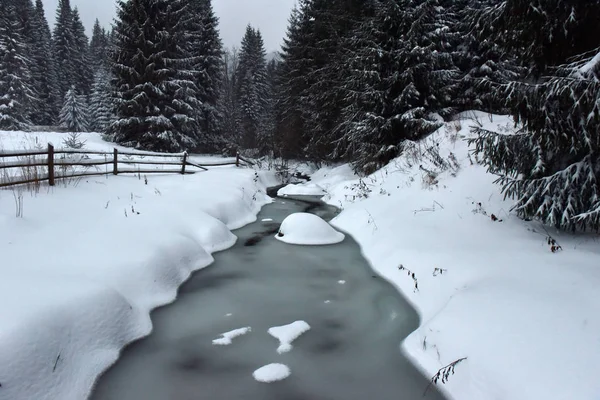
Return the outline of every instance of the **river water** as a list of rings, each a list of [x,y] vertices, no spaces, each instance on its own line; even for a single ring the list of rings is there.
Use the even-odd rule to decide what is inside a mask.
[[[215,255],[215,263],[194,275],[182,288],[176,302],[153,312],[154,331],[150,336],[127,347],[119,361],[100,378],[92,395],[91,400],[392,400],[444,399],[435,389],[422,396],[429,381],[419,373],[400,352],[400,342],[418,326],[418,315],[392,286],[375,275],[361,254],[358,244],[349,236],[341,244],[318,247],[306,247],[284,244],[273,238],[280,223],[291,213],[309,211],[329,220],[338,212],[333,206],[289,199],[278,199],[273,203],[264,207],[256,222],[234,232],[239,239],[233,248]],[[266,332],[270,327],[288,324],[300,320],[306,321],[312,328],[294,342],[292,352],[277,354],[279,342]],[[285,380],[268,384],[255,381],[252,372],[269,363],[283,363],[291,369],[291,375]],[[216,346],[211,343],[223,333],[242,327],[251,327],[251,332],[235,339],[230,346]]]

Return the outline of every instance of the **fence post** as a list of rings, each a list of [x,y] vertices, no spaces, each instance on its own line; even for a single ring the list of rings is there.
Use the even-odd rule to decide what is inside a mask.
[[[236,167],[239,167],[240,161],[240,156],[238,151],[236,154]]]
[[[114,148],[113,168],[113,175],[118,175],[118,152],[117,148]]]
[[[187,161],[188,153],[186,152],[184,152],[183,155],[182,167],[181,174],[184,175],[185,175]]]
[[[52,144],[48,143],[48,177],[50,187],[55,185],[55,180],[54,159],[54,147]]]

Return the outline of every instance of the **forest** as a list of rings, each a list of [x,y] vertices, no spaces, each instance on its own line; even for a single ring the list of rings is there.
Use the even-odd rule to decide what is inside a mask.
[[[405,145],[428,136],[460,111],[471,110],[513,115],[518,131],[513,136],[476,127],[471,144],[478,161],[497,177],[505,195],[516,200],[514,211],[521,217],[569,230],[600,230],[600,212],[600,1],[568,0],[299,0],[290,17],[286,38],[276,57],[268,59],[261,32],[249,24],[238,48],[225,49],[219,36],[219,22],[209,0],[119,0],[116,20],[108,30],[97,22],[89,40],[78,12],[67,0],[60,0],[53,29],[48,26],[41,0],[3,0],[0,4],[0,130],[32,130],[39,126],[60,126],[68,130],[100,132],[109,141],[136,148],[156,151],[231,154],[239,151],[251,156],[325,163],[351,163],[356,173],[369,175],[402,154]]]

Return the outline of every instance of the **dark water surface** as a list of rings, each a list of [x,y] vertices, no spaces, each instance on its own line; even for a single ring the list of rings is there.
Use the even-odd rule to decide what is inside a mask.
[[[153,312],[154,333],[147,338],[129,346],[115,366],[101,376],[91,400],[220,400],[237,399],[260,400],[388,400],[444,399],[434,389],[423,395],[428,382],[400,353],[400,342],[419,325],[417,314],[392,286],[376,277],[361,254],[358,245],[350,236],[341,244],[318,247],[289,246],[274,239],[274,233],[285,217],[296,212],[309,211],[329,220],[335,216],[337,209],[320,203],[316,205],[292,199],[276,199],[275,203],[264,207],[257,222],[235,232],[239,239],[232,249],[215,254],[215,264],[195,274],[182,288],[177,302]],[[278,341],[266,332],[270,327],[288,324],[298,320],[309,322],[311,329],[294,342],[292,352],[277,354]],[[270,385],[253,380],[252,372],[269,363],[284,363],[291,369],[291,377]],[[230,346],[216,346],[211,343],[223,333],[246,326],[253,328],[251,333],[234,339]],[[261,222],[268,217],[273,222]]]

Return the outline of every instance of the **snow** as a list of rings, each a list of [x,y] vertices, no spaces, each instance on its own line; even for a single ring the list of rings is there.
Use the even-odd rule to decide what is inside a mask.
[[[370,191],[364,193],[357,177],[350,175],[348,166],[337,167],[339,174],[328,168],[311,175],[311,181],[325,188],[329,194],[323,200],[344,210],[331,224],[352,235],[360,244],[364,254],[376,272],[394,284],[419,312],[422,325],[402,343],[403,352],[429,377],[448,364],[463,357],[468,359],[458,365],[446,384],[438,386],[452,399],[469,400],[530,400],[599,399],[600,391],[598,360],[600,356],[600,295],[600,252],[596,235],[561,233],[533,222],[524,222],[509,212],[513,202],[504,199],[494,177],[469,154],[465,139],[471,136],[470,127],[478,120],[486,128],[510,134],[514,123],[511,117],[494,116],[479,112],[468,112],[440,129],[432,137],[405,150],[403,155],[383,169],[363,179]],[[437,169],[421,150],[439,142],[441,156],[446,159],[453,152],[460,165],[459,171]],[[553,254],[545,238],[551,234],[565,250]],[[432,182],[418,166],[437,172]],[[492,213],[504,222],[492,221]],[[408,272],[415,274],[416,283]]]
[[[274,363],[262,367],[253,372],[253,378],[259,382],[266,383],[270,383],[283,380],[289,377],[291,374],[289,367],[283,364]]]
[[[310,325],[304,321],[297,321],[290,324],[281,326],[273,327],[269,328],[268,333],[275,338],[279,340],[280,344],[277,350],[279,354],[285,353],[291,351],[293,348],[292,343],[299,337],[303,334],[311,329]]]
[[[317,196],[323,196],[327,194],[325,190],[320,186],[313,183],[305,183],[307,184],[297,185],[292,184],[284,187],[278,190],[277,195],[280,196],[292,196],[296,195]]]
[[[213,260],[211,253],[232,246],[237,239],[230,231],[255,221],[261,206],[271,201],[265,193],[264,172],[257,179],[254,170],[224,166],[193,175],[151,175],[147,183],[135,176],[101,176],[59,183],[53,189],[43,185],[39,193],[24,191],[23,196],[24,218],[15,218],[15,197],[19,189],[0,190],[0,253],[2,257],[2,277],[0,284],[0,397],[4,399],[45,399],[78,400],[87,398],[97,377],[117,359],[122,348],[133,341],[149,334],[152,329],[150,310],[176,300],[178,287],[194,272],[209,265]],[[30,133],[0,132],[0,147],[7,150],[33,148],[36,143],[44,146],[49,140],[59,147],[65,135],[57,133]],[[113,145],[103,142],[98,134],[81,134],[87,149],[110,151]],[[219,160],[212,157],[192,156],[198,160]]]
[[[338,284],[343,285],[347,284],[346,283],[346,281],[344,280],[340,280],[339,279]]]
[[[251,327],[243,327],[245,328],[240,328],[227,332],[223,333],[221,338],[216,339],[212,341],[213,345],[232,345],[232,340],[240,336],[246,335],[247,333],[251,332]]]
[[[296,213],[287,217],[282,223],[278,233],[275,237],[279,240],[288,244],[307,245],[326,245],[339,243],[344,240],[345,235],[337,231],[325,221],[319,217],[315,215],[307,213]]]

